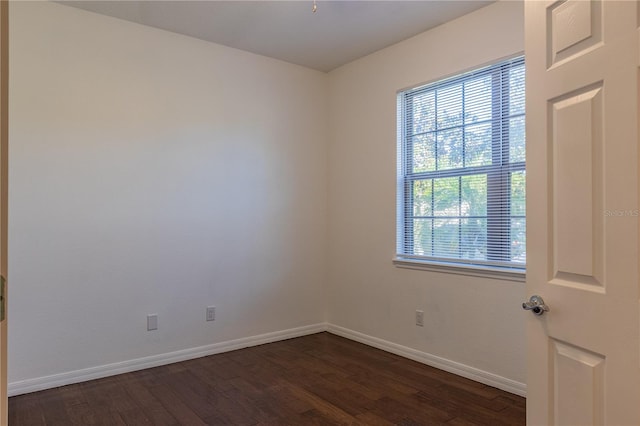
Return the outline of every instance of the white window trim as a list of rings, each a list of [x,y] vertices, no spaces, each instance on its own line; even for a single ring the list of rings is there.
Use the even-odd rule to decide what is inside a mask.
[[[452,274],[485,278],[496,279],[505,281],[522,282],[526,282],[526,269],[497,267],[482,265],[463,264],[455,262],[439,262],[404,258],[400,256],[396,256],[392,262],[397,268],[409,269]]]
[[[392,261],[395,267],[406,269],[421,270],[433,272],[444,273],[493,279],[517,282],[526,282],[526,264],[520,267],[496,266],[484,264],[478,264],[458,262],[454,259],[441,261],[432,259],[416,259],[410,255],[406,256],[398,252]],[[398,113],[397,118],[397,123],[398,139],[404,140],[404,127],[402,119]],[[402,144],[398,143],[397,150],[398,159],[402,158],[404,154]],[[398,109],[401,108],[401,99],[400,94],[412,88],[406,88],[398,92]],[[510,58],[505,58],[494,63],[504,62],[522,56],[521,53]],[[402,214],[400,204],[397,205],[398,214]],[[455,77],[455,75],[449,77]]]

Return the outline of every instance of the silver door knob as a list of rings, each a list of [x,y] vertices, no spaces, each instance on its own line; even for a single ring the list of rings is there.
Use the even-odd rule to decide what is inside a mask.
[[[544,302],[544,301],[541,297],[537,295],[533,295],[528,302],[522,303],[522,308],[526,310],[530,310],[536,315],[541,315],[550,310],[548,306]]]

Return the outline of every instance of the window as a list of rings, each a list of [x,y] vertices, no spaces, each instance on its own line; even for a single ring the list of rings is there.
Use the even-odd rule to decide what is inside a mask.
[[[524,271],[526,258],[525,229],[525,77],[524,58],[516,58],[445,80],[399,93],[398,106],[399,122],[397,260],[470,267],[475,269]]]

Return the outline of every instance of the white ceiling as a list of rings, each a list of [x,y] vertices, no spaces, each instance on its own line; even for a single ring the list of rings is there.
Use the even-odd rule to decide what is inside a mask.
[[[317,0],[317,13],[312,13],[313,0],[285,1],[66,1],[60,2],[68,5],[240,49],[326,72],[358,58],[403,40],[487,5],[493,1],[472,0],[386,1],[347,0],[331,1]]]

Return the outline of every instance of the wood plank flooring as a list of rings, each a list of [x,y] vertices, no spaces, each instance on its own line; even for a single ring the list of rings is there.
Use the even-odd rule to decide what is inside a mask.
[[[9,426],[38,425],[334,425],[338,424],[361,425],[525,425],[525,399],[329,333],[320,333],[303,337],[77,384],[9,398]]]

